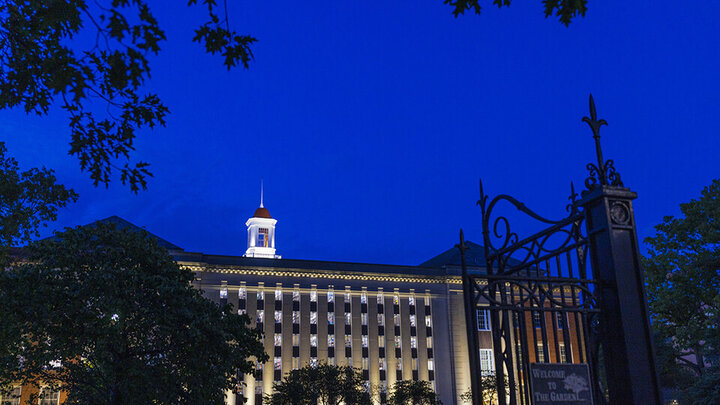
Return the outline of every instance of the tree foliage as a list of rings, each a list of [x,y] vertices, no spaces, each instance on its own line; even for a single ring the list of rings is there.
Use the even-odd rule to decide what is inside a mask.
[[[346,405],[359,405],[372,404],[370,395],[365,386],[365,382],[361,373],[349,366],[337,366],[321,363],[316,366],[309,365],[297,370],[293,370],[278,383],[274,383],[272,395],[266,395],[265,402],[275,405],[336,405],[342,403]]]
[[[686,398],[693,398],[693,393],[703,389],[702,385],[720,379],[720,353],[720,179],[716,179],[702,191],[700,198],[680,205],[682,215],[678,217],[668,216],[656,228],[656,235],[645,240],[648,246],[648,255],[644,260],[646,287],[661,368],[661,379],[667,384],[674,384],[678,389],[686,391]],[[716,389],[712,400],[720,403],[720,395]],[[692,401],[686,403],[711,403]]]
[[[58,209],[64,207],[69,203],[77,200],[77,195],[74,191],[56,183],[56,179],[52,170],[35,168],[25,171],[20,171],[17,160],[5,155],[7,151],[4,142],[0,142],[0,250],[0,255],[7,254],[7,249],[12,246],[17,246],[28,241],[34,236],[39,236],[39,228],[56,219]]]
[[[144,403],[167,404],[223,404],[225,390],[234,389],[242,383],[238,373],[254,371],[254,358],[266,361],[258,330],[248,328],[249,318],[237,315],[229,305],[222,307],[203,297],[200,291],[191,286],[192,272],[179,267],[163,248],[145,234],[126,229],[118,230],[108,223],[95,226],[71,229],[58,233],[55,239],[43,240],[29,246],[27,260],[0,271],[0,382],[19,382],[36,386],[41,382],[68,392],[67,404],[129,404]]]
[[[574,17],[580,16],[584,17],[587,10],[587,0],[543,0],[545,18],[549,17],[553,15],[557,16],[561,23],[568,26]],[[453,14],[457,17],[467,11],[472,10],[477,14],[481,14],[481,0],[444,0],[444,3],[453,7]],[[493,0],[492,4],[500,8],[504,6],[510,6],[512,0]]]
[[[146,187],[146,177],[151,175],[146,162],[133,162],[131,158],[136,131],[164,124],[169,110],[157,94],[145,92],[144,87],[151,73],[148,56],[159,53],[161,42],[166,39],[146,0],[98,0],[90,3],[84,0],[0,0],[0,109],[21,106],[26,112],[41,115],[47,114],[51,106],[57,104],[68,114],[71,139],[69,153],[79,159],[82,170],[88,171],[95,185],[108,185],[113,171],[118,171],[123,184],[128,184],[133,192]],[[247,68],[253,56],[250,46],[256,39],[230,30],[226,8],[220,15],[216,0],[203,0],[202,4],[207,9],[208,19],[197,28],[193,40],[203,45],[208,53],[221,54],[228,69],[240,63]],[[83,47],[82,37],[90,38],[89,45]],[[187,5],[197,5],[198,0],[188,0]]]
[[[497,403],[497,383],[498,379],[496,374],[482,375],[480,381],[480,388],[482,392],[482,404],[493,405]],[[472,393],[471,389],[469,389],[461,395],[460,398],[464,403],[472,404]],[[504,382],[504,387],[508,387],[508,380],[505,375]]]
[[[395,383],[392,388],[391,393],[387,400],[388,405],[442,405],[442,403],[436,394],[428,381],[414,380],[400,380]]]

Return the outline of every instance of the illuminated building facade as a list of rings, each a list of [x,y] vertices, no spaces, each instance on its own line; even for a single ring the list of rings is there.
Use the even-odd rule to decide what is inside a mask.
[[[250,404],[261,404],[263,395],[272,392],[272,385],[293,369],[322,362],[339,365],[350,365],[360,370],[370,385],[377,387],[375,398],[379,402],[397,380],[428,380],[445,404],[461,403],[459,397],[469,389],[469,368],[461,284],[459,251],[454,247],[418,266],[406,266],[284,259],[275,254],[275,220],[262,205],[248,221],[248,246],[245,256],[223,256],[170,250],[177,262],[195,272],[195,286],[203,290],[206,296],[220,303],[231,303],[240,313],[249,315],[253,326],[260,327],[264,333],[264,346],[271,360],[259,367],[259,379],[247,374],[243,394]],[[494,369],[490,323],[486,311],[479,311],[478,338],[480,342],[483,372],[492,373]],[[468,242],[471,271],[482,271],[484,260],[482,246]],[[243,403],[230,394],[228,403]]]

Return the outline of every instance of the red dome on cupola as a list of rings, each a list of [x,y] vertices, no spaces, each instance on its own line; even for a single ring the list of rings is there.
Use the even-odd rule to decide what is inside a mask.
[[[255,218],[272,218],[267,208],[266,208],[262,206],[258,208],[257,208],[253,216]]]

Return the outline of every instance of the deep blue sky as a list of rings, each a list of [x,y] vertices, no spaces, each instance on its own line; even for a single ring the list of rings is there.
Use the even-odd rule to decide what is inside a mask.
[[[46,117],[27,116],[21,111],[0,111],[0,130],[8,148],[24,168],[43,165],[56,170],[59,180],[80,192],[79,202],[60,212],[58,220],[44,232],[118,215],[192,252],[243,255],[246,245],[245,221],[258,205],[260,177],[265,177],[265,204],[277,220],[277,252],[287,258],[417,264],[453,245],[462,226],[468,239],[481,243],[477,182],[481,176],[489,194],[511,194],[548,217],[562,217],[571,179],[579,189],[586,175],[585,164],[595,159],[590,129],[580,120],[588,111],[587,96],[593,92],[600,116],[610,123],[602,130],[605,158],[613,158],[625,184],[640,194],[635,207],[640,238],[648,237],[664,215],[679,213],[678,204],[696,197],[719,173],[718,109],[720,105],[719,2],[697,2],[680,7],[677,1],[588,1],[589,13],[566,28],[554,19],[543,19],[541,0],[517,1],[500,11],[487,1],[482,15],[451,16],[451,9],[438,0],[421,2],[323,2],[315,6],[300,2],[231,2],[231,25],[258,38],[250,70],[225,71],[219,58],[205,55],[200,46],[190,42],[193,27],[201,21],[201,9],[187,9],[182,1],[158,1],[153,9],[169,37],[160,56],[153,58],[153,76],[148,88],[159,93],[172,111],[166,127],[139,134],[136,157],[150,162],[154,176],[147,191],[134,195],[116,179],[109,189],[94,188],[76,159],[67,156],[69,137],[66,117],[57,111]],[[513,220],[522,231],[524,218],[517,215]]]

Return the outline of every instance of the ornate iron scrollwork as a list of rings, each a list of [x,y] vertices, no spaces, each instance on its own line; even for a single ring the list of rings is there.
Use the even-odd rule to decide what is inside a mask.
[[[576,246],[581,238],[581,225],[583,217],[576,204],[577,194],[571,182],[570,202],[566,207],[569,216],[560,220],[550,220],[539,215],[513,197],[506,195],[498,195],[488,202],[489,198],[484,192],[481,180],[479,184],[480,198],[477,203],[482,209],[483,242],[486,248],[489,274],[509,274],[528,266],[537,265],[542,258],[547,257],[567,251],[569,247]],[[508,219],[504,216],[493,217],[493,211],[502,201],[507,203],[536,220],[550,226],[546,230],[531,237],[520,240],[518,234],[512,231]]]

